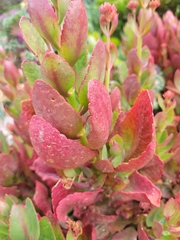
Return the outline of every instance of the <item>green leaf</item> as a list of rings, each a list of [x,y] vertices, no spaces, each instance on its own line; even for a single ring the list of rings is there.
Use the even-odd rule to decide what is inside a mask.
[[[52,227],[49,221],[46,217],[45,217],[41,218],[41,219],[39,223],[40,225],[40,236],[38,240],[56,240],[55,235],[54,235]]]
[[[30,239],[35,239],[33,240],[39,239],[39,236],[40,232],[38,218],[37,219],[37,214],[33,205],[32,201],[28,198],[26,201],[26,209],[28,220],[27,228],[29,235]]]
[[[21,205],[13,205],[13,208],[12,206],[9,222],[9,238],[12,240],[27,240],[28,238],[27,228],[28,220],[28,216],[27,216],[25,208]]]
[[[26,44],[30,51],[34,53],[34,55],[38,57],[41,62],[42,58],[42,57],[48,48],[45,42],[33,25],[30,20],[25,17],[23,17],[20,19],[20,23],[19,23],[23,38]]]
[[[23,62],[21,67],[26,78],[30,85],[30,86],[34,86],[33,85],[36,79],[42,79],[42,76],[40,70],[40,66],[38,65],[34,62],[25,61]]]

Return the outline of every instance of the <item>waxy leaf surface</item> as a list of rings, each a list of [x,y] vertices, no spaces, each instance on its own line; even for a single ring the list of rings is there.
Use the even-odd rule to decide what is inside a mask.
[[[148,91],[142,91],[139,95],[134,105],[124,118],[119,127],[119,134],[123,141],[123,147],[125,151],[125,155],[124,162],[117,167],[117,170],[121,171],[129,171],[143,167],[146,164],[152,159],[155,149],[154,128],[154,124],[152,106]],[[130,164],[134,165],[132,170]],[[117,128],[116,124],[114,128]],[[132,163],[131,161],[132,158]]]
[[[22,35],[25,42],[30,51],[34,53],[34,55],[38,57],[41,62],[43,56],[47,50],[48,49],[46,44],[42,37],[39,34],[39,33],[33,25],[30,20],[25,17],[22,17],[19,23]]]
[[[74,84],[75,79],[75,75],[74,71],[70,65],[62,58],[53,52],[48,52],[44,57],[41,66],[41,72],[44,80],[48,83],[54,88],[58,91],[64,96],[66,96],[68,95],[68,91]]]
[[[84,50],[86,46],[86,42],[88,33],[88,25],[86,11],[84,4],[82,0],[72,0],[70,4],[64,20],[64,22],[61,34],[61,52],[64,59],[72,66],[73,66],[78,59],[81,54]]]
[[[47,122],[38,116],[33,116],[30,122],[29,130],[32,144],[35,150],[41,159],[45,161],[48,165],[58,169],[75,168],[81,166],[86,162],[90,160],[96,156],[96,152],[91,150],[86,147],[81,145],[80,143],[66,138],[66,135],[60,134],[58,130],[54,128]]]
[[[88,86],[88,82],[92,79],[96,79],[100,81],[101,82],[103,82],[105,77],[106,58],[106,48],[104,43],[100,40],[99,40],[96,45],[93,51],[88,68],[87,73],[80,87],[79,92],[79,99],[80,103],[84,106],[87,106],[88,102],[87,98]]]
[[[150,180],[149,180],[144,176],[143,176],[137,172],[134,172],[129,178],[129,182],[125,189],[124,188],[121,192],[124,196],[129,198],[129,200],[133,199],[139,201],[145,202],[149,202],[155,206],[159,208],[161,196],[161,192],[156,186],[152,184]]]
[[[90,114],[89,123],[90,121],[90,132],[88,138],[88,146],[93,149],[98,149],[102,147],[106,142],[108,138],[112,120],[112,110],[110,97],[108,92],[104,85],[99,81],[97,80],[91,80],[88,85],[88,98],[89,102],[88,107]]]
[[[81,117],[77,111],[68,104],[64,98],[54,89],[48,84],[47,85],[44,81],[38,80],[37,80],[34,85],[32,91],[32,101],[35,111],[36,115],[40,116],[63,134],[70,138],[74,138],[80,132],[83,127],[83,125]]]
[[[74,207],[78,207],[82,208],[83,207],[88,206],[94,203],[97,195],[102,190],[95,190],[97,191],[89,192],[82,192],[84,193],[79,192],[71,194],[70,194],[59,202],[59,204],[56,210],[57,217],[59,221],[65,222],[66,221],[68,217],[67,216],[68,211]]]
[[[29,0],[28,3],[28,12],[30,16],[31,21],[34,26],[38,32],[41,36],[42,37],[51,43],[55,48],[59,50],[60,42],[60,29],[58,25],[58,20],[53,8],[53,7],[49,2],[48,0],[37,0],[39,1],[33,0]]]

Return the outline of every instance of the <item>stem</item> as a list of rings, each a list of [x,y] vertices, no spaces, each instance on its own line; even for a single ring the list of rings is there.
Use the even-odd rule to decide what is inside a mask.
[[[110,36],[107,36],[106,49],[107,47],[107,57],[106,68],[105,81],[105,85],[108,91],[109,89],[110,75],[110,69],[111,71],[110,66]]]
[[[83,146],[87,146],[88,145],[88,141],[86,135],[86,134],[84,127],[80,133],[81,136],[79,140],[80,142]]]
[[[69,96],[67,98],[69,104],[75,109],[77,109],[77,105],[75,93],[75,91],[72,87],[72,89],[70,89],[68,93],[69,93]]]

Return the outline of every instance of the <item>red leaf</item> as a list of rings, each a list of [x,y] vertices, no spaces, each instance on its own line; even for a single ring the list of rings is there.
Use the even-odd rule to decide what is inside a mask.
[[[81,54],[84,50],[86,46],[86,42],[88,33],[88,25],[86,11],[85,7],[82,1],[83,0],[72,0],[70,4],[64,20],[63,28],[61,34],[61,52],[63,57],[72,67],[78,59]]]
[[[153,142],[148,145],[145,150],[139,157],[135,158],[131,158],[127,163],[125,162],[121,163],[115,170],[121,172],[129,172],[135,170],[137,170],[145,166],[152,158],[156,144],[154,140]]]
[[[155,206],[159,208],[161,196],[161,192],[156,186],[152,184],[150,180],[149,180],[144,176],[140,175],[138,172],[134,172],[129,178],[129,182],[125,189],[124,188],[121,192],[124,196],[129,198],[129,200],[132,199],[139,201],[145,202],[149,202]]]
[[[29,0],[28,3],[28,12],[30,16],[31,21],[36,29],[42,37],[51,43],[55,48],[59,49],[60,41],[60,29],[58,24],[58,20],[56,15],[52,6],[48,1],[49,0],[37,0],[39,1],[33,0]]]
[[[38,158],[34,161],[33,168],[32,168],[36,173],[36,174],[40,176],[43,181],[47,182],[47,183],[50,187],[53,186],[55,185],[53,184],[56,184],[59,179],[59,177],[56,172],[54,168],[48,166],[42,159]]]
[[[11,62],[7,60],[5,60],[4,63],[4,76],[7,82],[11,85],[15,87],[16,87],[16,86],[18,83],[20,79],[20,74],[18,68]]]
[[[154,121],[151,101],[149,96],[148,91],[142,91],[139,95],[134,105],[124,118],[119,127],[119,131],[118,132],[123,141],[123,147],[125,151],[125,155],[124,162],[117,167],[117,171],[130,171],[134,169],[139,169],[146,165],[152,158],[154,154],[155,148]],[[115,123],[115,127],[117,130],[117,126]]]
[[[94,203],[97,195],[102,190],[95,190],[97,191],[89,192],[82,192],[84,193],[79,192],[71,194],[70,194],[59,202],[59,204],[56,210],[57,217],[59,221],[64,222],[68,219],[67,215],[68,211],[74,207],[79,207],[84,208],[82,207],[88,206]]]
[[[106,160],[101,160],[97,161],[94,165],[98,170],[104,173],[110,173],[114,172],[114,169],[110,161],[108,159]]]
[[[33,197],[33,200],[38,208],[39,208],[45,215],[47,211],[51,210],[50,202],[48,200],[48,191],[45,185],[38,181],[36,181],[36,186],[35,193]]]
[[[142,224],[141,222],[138,226],[138,239],[141,240],[150,240],[147,235],[142,226]]]
[[[53,52],[48,52],[50,53],[45,54],[41,65],[41,73],[43,77],[43,79],[59,92],[64,96],[68,96],[68,92],[70,88],[74,85],[75,77],[75,73],[72,67],[62,58]]]
[[[56,210],[60,201],[67,197],[68,195],[72,193],[72,190],[70,189],[65,189],[63,185],[61,180],[60,179],[52,189],[52,195],[51,193],[52,203],[53,209],[55,216],[56,214]]]
[[[120,91],[118,87],[115,87],[112,91],[110,96],[112,109],[113,112],[116,108],[120,109],[121,106],[119,105],[121,104],[120,101],[121,95]]]
[[[36,114],[41,117],[48,122],[55,128],[61,132],[63,134],[70,138],[75,138],[78,133],[80,132],[83,127],[83,125],[81,117],[77,111],[69,105],[63,97],[59,95],[59,93],[48,84],[47,85],[44,81],[38,80],[36,80],[32,90],[32,101],[35,111]],[[40,91],[42,93],[39,95]]]
[[[99,40],[96,45],[93,51],[88,68],[87,73],[85,76],[84,80],[82,82],[79,91],[79,99],[80,103],[84,106],[87,106],[88,102],[87,98],[88,86],[88,82],[92,79],[96,79],[100,81],[101,82],[103,82],[105,77],[106,58],[106,48],[104,42],[103,42],[100,40]]]
[[[100,81],[96,80],[92,80],[89,82],[88,89],[88,96],[89,104],[88,106],[90,114],[89,123],[90,121],[90,133],[88,139],[88,146],[93,149],[98,149],[102,147],[106,142],[108,138],[112,120],[112,113],[111,102],[108,91],[105,87]]]
[[[125,96],[130,105],[132,105],[136,99],[139,93],[140,93],[141,87],[140,83],[137,76],[138,75],[132,74],[128,76],[124,81],[122,85],[122,88]]]
[[[157,182],[162,176],[164,164],[157,155],[154,155],[152,159],[150,160],[148,164],[143,167],[139,172],[143,175],[144,175],[152,182]]]
[[[18,196],[19,195],[19,191],[16,186],[14,187],[4,187],[0,185],[0,197],[4,198],[4,197],[6,194],[11,195]]]
[[[20,118],[20,123],[19,121],[18,127],[19,133],[21,137],[24,141],[30,145],[31,145],[31,143],[29,134],[28,130],[29,132],[29,122],[31,118],[34,114],[34,109],[32,105],[32,101],[29,99],[22,101],[22,110]]]
[[[16,160],[10,155],[5,153],[1,153],[0,156],[0,173],[1,171],[0,178],[0,185],[5,185],[3,186],[11,184],[12,180],[15,175],[16,172],[18,168],[18,164]]]
[[[129,227],[116,234],[112,237],[112,240],[137,240],[137,233],[133,227]]]
[[[91,150],[86,147],[81,145],[80,143],[66,138],[66,135],[60,134],[58,130],[54,128],[48,123],[40,117],[35,115],[32,118],[30,122],[30,126],[29,130],[32,144],[35,150],[41,159],[46,162],[50,166],[59,169],[75,168],[81,166],[86,162],[90,160],[96,156],[96,152]]]

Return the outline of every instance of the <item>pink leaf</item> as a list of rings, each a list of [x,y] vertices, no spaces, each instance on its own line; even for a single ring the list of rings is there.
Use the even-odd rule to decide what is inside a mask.
[[[85,76],[85,77],[81,84],[79,91],[79,99],[80,103],[84,106],[87,106],[88,102],[87,98],[88,86],[88,82],[92,79],[96,79],[100,81],[101,82],[103,82],[105,77],[106,58],[106,48],[104,43],[100,40],[99,40],[96,45],[93,51],[88,68],[87,73]]]
[[[98,170],[104,173],[110,173],[114,172],[114,169],[110,161],[108,159],[106,160],[101,160],[97,161],[94,165]]]
[[[106,142],[108,138],[112,120],[112,113],[111,102],[108,91],[105,87],[100,81],[96,80],[92,80],[89,82],[88,89],[88,96],[89,104],[88,106],[90,114],[89,123],[90,121],[90,133],[88,139],[88,146],[93,149],[98,149],[102,147]]]
[[[43,38],[50,42],[55,48],[59,50],[60,46],[60,29],[58,25],[58,20],[56,15],[52,6],[48,1],[49,0],[37,0],[39,1],[33,0],[29,0],[28,3],[28,12],[30,16],[31,21],[34,26],[41,36]]]
[[[125,189],[124,188],[121,192],[125,197],[129,197],[129,199],[133,199],[139,201],[145,202],[149,202],[155,206],[159,208],[161,196],[161,192],[156,186],[152,184],[150,180],[149,180],[145,177],[141,175],[137,172],[134,172],[129,178],[129,182]]]
[[[89,192],[82,192],[84,193],[79,192],[71,194],[70,194],[59,202],[59,204],[56,210],[57,217],[59,221],[64,222],[68,219],[67,214],[69,210],[75,207],[79,207],[84,208],[82,207],[88,206],[94,203],[97,195],[102,190],[95,190],[97,191]]]
[[[141,169],[140,170],[139,172],[143,175],[147,177],[150,181],[155,182],[156,182],[160,179],[161,179],[163,171],[164,164],[157,155],[154,155],[152,159]]]
[[[40,176],[43,181],[47,182],[47,183],[50,187],[53,186],[55,185],[53,184],[56,184],[59,179],[59,177],[54,168],[48,166],[42,159],[38,158],[34,161],[33,168],[31,168],[35,171],[38,176]]]
[[[111,102],[112,110],[113,112],[116,108],[120,109],[120,101],[121,95],[120,91],[118,87],[115,87],[112,91],[110,96]]]
[[[68,91],[74,84],[75,78],[75,74],[73,68],[62,58],[53,52],[48,52],[50,53],[45,54],[41,65],[41,73],[43,77],[43,79],[64,96],[68,96]]]
[[[28,129],[29,131],[29,122],[31,118],[34,114],[34,109],[32,105],[32,101],[29,99],[22,101],[22,110],[20,118],[20,123],[19,121],[18,127],[19,133],[21,137],[24,141],[30,145],[31,145],[30,137],[29,134]]]
[[[0,156],[0,173],[1,171],[0,178],[0,185],[4,185],[3,186],[11,184],[12,181],[15,174],[18,169],[18,164],[16,160],[9,154],[3,153],[1,153]]]
[[[54,128],[48,123],[40,117],[35,115],[32,118],[30,122],[30,126],[29,130],[32,144],[35,150],[41,159],[45,161],[49,166],[59,169],[75,168],[81,166],[85,163],[91,159],[96,156],[96,152],[91,150],[86,147],[81,145],[80,143],[66,138],[66,135],[60,134],[58,130]]]
[[[51,193],[52,202],[53,210],[56,215],[56,210],[60,201],[67,197],[70,194],[72,194],[72,190],[70,189],[65,189],[61,180],[60,179],[52,189],[52,195]]]
[[[73,66],[78,59],[81,54],[84,50],[86,46],[86,43],[88,31],[88,25],[86,11],[85,7],[82,0],[72,0],[68,8],[68,10],[65,17],[62,31],[61,36],[61,50],[63,58],[72,66]]]
[[[63,134],[70,138],[75,138],[78,133],[80,132],[83,127],[83,125],[81,117],[77,111],[69,105],[63,97],[59,95],[59,93],[48,84],[47,85],[44,81],[38,80],[36,80],[32,90],[32,101],[35,111],[36,115],[40,116]],[[41,92],[41,95],[38,94]]]
[[[20,74],[18,69],[13,63],[8,60],[5,60],[4,63],[4,76],[7,82],[11,85],[15,87],[16,87],[16,86],[19,82],[20,78]]]
[[[137,54],[136,48],[135,50],[134,48],[132,49],[128,52],[127,59],[127,64],[129,69],[129,73],[132,74],[134,73],[138,75],[140,73],[141,69],[141,62]]]
[[[19,195],[19,191],[16,186],[10,187],[4,187],[0,185],[0,197],[4,198],[4,197],[6,194],[11,195],[19,196],[17,195]]]
[[[138,239],[141,240],[150,240],[147,235],[142,226],[142,224],[141,222],[138,226]]]
[[[125,155],[124,162],[117,167],[117,171],[130,171],[134,169],[142,168],[144,166],[151,160],[154,154],[155,148],[154,123],[152,107],[151,100],[148,91],[142,91],[139,95],[134,105],[124,118],[119,127],[119,134],[123,141],[123,147],[125,151]],[[132,169],[131,168],[131,164],[133,165]],[[115,125],[115,126],[117,130],[117,126]]]
[[[45,215],[47,211],[51,210],[50,202],[48,200],[48,190],[45,185],[38,181],[36,181],[36,186],[35,193],[33,197],[33,199],[37,207],[38,207]]]
[[[116,234],[112,237],[112,240],[137,240],[137,233],[133,227],[129,227]]]
[[[125,96],[130,105],[132,105],[136,99],[139,93],[140,93],[141,87],[140,83],[137,76],[138,75],[132,74],[128,76],[124,81],[122,85],[122,88]]]

